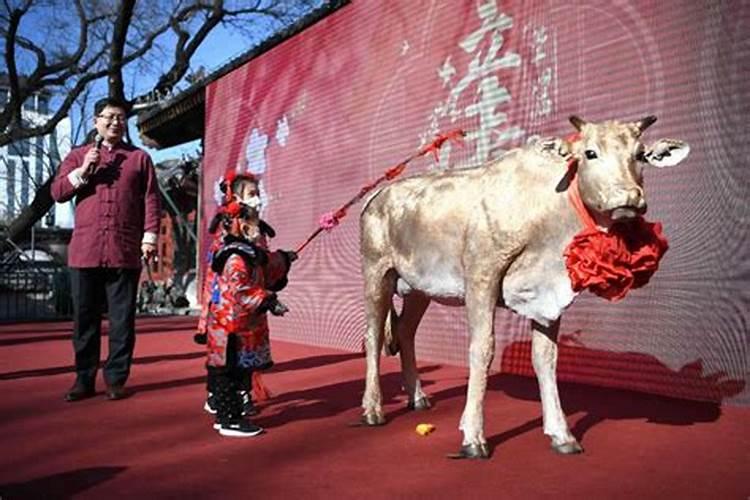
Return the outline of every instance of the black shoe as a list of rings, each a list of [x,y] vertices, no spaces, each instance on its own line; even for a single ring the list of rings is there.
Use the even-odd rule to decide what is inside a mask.
[[[208,412],[210,414],[214,415],[218,412],[217,411],[215,403],[215,398],[213,394],[209,392],[206,400],[203,407],[204,411]]]
[[[220,435],[230,437],[251,437],[256,436],[264,432],[264,429],[247,420],[241,420],[236,422],[220,424],[218,426],[218,431]],[[215,423],[214,428],[217,427]]]
[[[125,390],[124,386],[120,385],[112,385],[107,387],[106,394],[107,399],[111,401],[120,400],[126,398],[128,394]]]
[[[79,383],[75,383],[72,387],[64,396],[65,401],[72,402],[78,401],[92,397],[95,395],[95,390],[93,386],[86,386]]]
[[[244,391],[239,391],[239,394],[242,400],[242,416],[253,416],[258,415],[259,411],[251,399],[249,391],[242,390]]]

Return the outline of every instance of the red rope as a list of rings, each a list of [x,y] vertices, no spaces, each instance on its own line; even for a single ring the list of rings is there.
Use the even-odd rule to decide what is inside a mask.
[[[567,166],[569,173],[568,175],[572,177],[569,185],[568,192],[569,199],[579,218],[579,219],[587,229],[592,229],[597,227],[594,219],[585,205],[581,197],[578,183],[577,168],[577,160],[574,158],[569,161]]]
[[[567,163],[568,174],[570,181],[568,191],[569,199],[580,220],[587,229],[592,229],[596,228],[595,220],[583,202],[580,193],[578,182],[578,177],[577,173],[578,161],[574,156]],[[581,137],[580,131],[569,135],[564,139],[571,143],[579,141]]]
[[[452,140],[462,145],[462,139],[465,135],[464,130],[456,129],[443,134],[438,134],[432,143],[422,148],[415,154],[398,164],[388,169],[378,178],[374,181],[362,187],[357,194],[337,210],[333,212],[329,212],[322,215],[319,221],[319,227],[295,250],[298,254],[319,234],[324,230],[329,231],[336,227],[347,214],[347,210],[382,182],[392,180],[402,174],[406,168],[408,163],[414,159],[432,152],[437,162],[439,160],[438,153],[440,149],[446,141]]]

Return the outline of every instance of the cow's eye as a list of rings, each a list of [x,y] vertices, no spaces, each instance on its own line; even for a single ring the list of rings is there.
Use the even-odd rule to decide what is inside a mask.
[[[587,159],[592,160],[597,158],[598,157],[596,152],[595,151],[588,149],[590,150],[585,150],[585,155]]]

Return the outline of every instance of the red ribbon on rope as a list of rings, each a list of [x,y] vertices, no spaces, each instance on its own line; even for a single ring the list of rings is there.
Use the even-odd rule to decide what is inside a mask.
[[[438,134],[433,142],[420,150],[418,154],[421,156],[425,155],[430,152],[432,152],[436,162],[439,161],[438,152],[445,142],[449,140],[453,140],[459,144],[463,144],[463,137],[465,136],[465,132],[459,128],[448,132],[445,134]]]
[[[319,220],[319,227],[295,250],[298,254],[319,234],[323,231],[329,231],[336,227],[347,214],[347,210],[382,182],[392,180],[402,174],[406,168],[408,163],[414,159],[432,152],[437,162],[439,160],[438,152],[446,141],[452,140],[462,145],[462,140],[465,135],[464,131],[460,129],[456,129],[443,134],[438,134],[432,142],[407,159],[385,171],[378,179],[362,187],[357,194],[345,204],[335,211],[324,213]]]

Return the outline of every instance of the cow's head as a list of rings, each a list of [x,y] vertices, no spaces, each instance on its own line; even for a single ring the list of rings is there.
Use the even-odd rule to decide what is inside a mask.
[[[578,161],[578,183],[582,200],[589,209],[612,221],[630,219],[646,212],[647,206],[643,186],[643,168],[646,163],[659,168],[677,165],[689,154],[689,146],[685,142],[663,138],[646,148],[639,140],[645,130],[656,121],[656,117],[649,116],[633,123],[606,122],[598,124],[587,122],[576,116],[571,116],[570,121],[579,132],[580,138],[571,144],[571,152]]]

